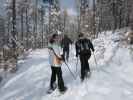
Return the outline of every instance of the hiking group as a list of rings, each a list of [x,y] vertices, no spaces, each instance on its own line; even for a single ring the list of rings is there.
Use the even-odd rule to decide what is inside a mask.
[[[69,54],[70,44],[72,44],[72,42],[70,38],[66,35],[64,35],[63,39],[60,39],[59,35],[57,34],[53,34],[49,41],[48,47],[49,55],[49,61],[51,68],[52,73],[51,74],[50,87],[48,91],[48,93],[50,93],[54,90],[55,90],[57,86],[56,83],[56,79],[58,79],[57,82],[58,80],[57,84],[58,82],[58,88],[61,93],[64,93],[67,89],[67,88],[64,83],[64,81],[62,75],[62,71],[61,67],[62,63],[67,61],[68,63],[69,58]],[[92,43],[89,38],[88,40],[86,37],[85,37],[83,33],[80,33],[78,37],[78,39],[75,44],[76,57],[78,58],[78,57],[80,58],[81,66],[81,77],[80,77],[82,82],[83,82],[85,78],[89,75],[90,75],[90,71],[88,59],[89,60],[91,56],[91,51],[94,52],[94,48]],[[63,54],[62,52],[63,50]]]

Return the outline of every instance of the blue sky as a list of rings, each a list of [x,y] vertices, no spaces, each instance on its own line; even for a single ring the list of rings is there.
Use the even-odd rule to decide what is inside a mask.
[[[75,0],[60,0],[62,8],[63,7],[75,9],[76,4],[75,6]]]
[[[63,11],[65,8],[68,12],[68,14],[72,15],[76,15],[76,2],[75,1],[77,0],[59,0],[60,2],[61,10]]]
[[[67,9],[69,14],[74,15],[76,14],[76,4],[75,0],[60,0],[61,4],[61,8],[66,9]]]

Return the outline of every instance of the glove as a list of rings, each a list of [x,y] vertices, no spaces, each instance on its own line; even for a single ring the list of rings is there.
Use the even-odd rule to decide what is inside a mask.
[[[65,60],[64,55],[62,53],[61,57],[64,62]]]

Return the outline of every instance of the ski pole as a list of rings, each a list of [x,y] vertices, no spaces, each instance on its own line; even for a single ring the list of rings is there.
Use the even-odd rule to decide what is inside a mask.
[[[97,64],[98,66],[97,62],[94,52],[93,52],[95,64],[96,64],[96,68],[98,69]]]
[[[69,66],[66,62],[64,62],[69,70],[74,79],[76,80],[76,78],[72,71],[71,70]]]
[[[97,61],[94,53],[93,51],[94,59],[97,66]]]
[[[76,74],[77,72],[78,63],[78,59],[77,57],[76,68]]]

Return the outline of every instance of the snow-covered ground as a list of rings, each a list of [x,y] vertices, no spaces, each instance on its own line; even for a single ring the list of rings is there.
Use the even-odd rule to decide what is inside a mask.
[[[83,82],[84,83],[81,83],[80,78],[80,62],[78,62],[77,73],[76,70],[76,64],[77,60],[75,56],[75,53],[74,46],[71,47],[70,56],[69,62],[68,63],[72,71],[77,78],[74,81],[74,79],[67,68],[65,64],[64,63],[62,67],[63,71],[63,76],[65,83],[65,84],[68,88],[68,91],[63,95],[57,97],[58,91],[58,90],[54,91],[51,95],[46,94],[46,92],[49,86],[51,71],[48,61],[48,53],[47,49],[39,49],[32,52],[31,52],[27,58],[19,63],[19,70],[11,79],[5,83],[7,84],[2,85],[0,91],[0,100],[133,100],[133,51],[131,47],[129,46],[121,46],[119,41],[121,34],[116,33],[112,34],[110,33],[112,32],[108,32],[105,34],[101,34],[98,39],[96,39],[93,41],[95,49],[95,55],[97,62],[97,66],[94,59],[94,55],[92,55],[90,60],[89,60],[92,73],[91,77]]]

